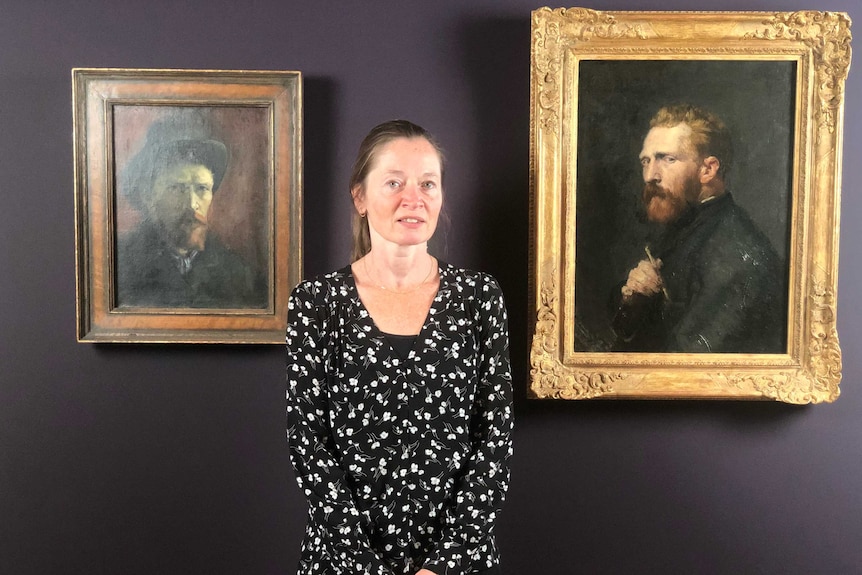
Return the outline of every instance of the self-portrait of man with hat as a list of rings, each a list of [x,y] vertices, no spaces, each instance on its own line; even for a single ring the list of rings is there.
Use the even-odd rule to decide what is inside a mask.
[[[260,279],[240,256],[226,247],[210,229],[211,205],[230,163],[230,153],[225,143],[213,137],[206,117],[193,108],[172,110],[150,126],[144,145],[129,161],[120,178],[120,190],[141,216],[140,225],[117,242],[117,294],[119,307],[260,308],[267,306],[265,287]]]

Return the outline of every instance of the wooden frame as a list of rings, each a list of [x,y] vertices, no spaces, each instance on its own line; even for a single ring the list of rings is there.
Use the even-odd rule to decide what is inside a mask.
[[[283,343],[289,291],[302,277],[301,119],[301,74],[294,71],[255,71],[100,69],[81,68],[72,70],[75,177],[77,305],[77,337],[80,342],[224,343]]]
[[[836,305],[844,88],[850,62],[850,20],[846,14],[815,12],[600,12],[581,8],[541,9],[532,13],[531,100],[531,300],[535,306],[532,328],[530,396],[538,398],[577,399],[594,398],[769,399],[793,403],[832,401],[838,397],[842,366],[836,323]],[[638,164],[638,154],[651,158],[643,139],[650,129],[649,120],[660,106],[683,102],[710,109],[725,121],[737,151],[729,193],[773,247],[772,290],[780,295],[775,327],[767,332],[779,345],[761,349],[749,330],[740,334],[738,347],[691,346],[677,338],[680,328],[670,322],[695,304],[667,291],[676,272],[667,269],[657,318],[641,324],[663,336],[647,340],[646,347],[627,349],[612,326],[627,274],[641,259],[657,264],[644,237],[667,237],[668,227],[649,224],[640,193],[648,174]],[[728,325],[732,305],[715,307],[714,314]]]

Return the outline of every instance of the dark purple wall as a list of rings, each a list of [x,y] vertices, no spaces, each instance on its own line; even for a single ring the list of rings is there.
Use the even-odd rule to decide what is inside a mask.
[[[305,272],[310,276],[345,264],[348,250],[348,170],[360,138],[375,122],[405,116],[436,132],[451,160],[446,198],[453,221],[446,260],[495,273],[503,285],[510,306],[517,409],[516,452],[509,503],[498,527],[508,573],[862,573],[862,400],[860,255],[862,202],[855,186],[862,178],[862,72],[853,68],[847,85],[839,330],[844,352],[843,394],[836,404],[802,407],[770,403],[690,402],[536,402],[527,400],[527,246],[530,11],[539,5],[524,0],[316,2],[196,0],[181,3],[166,0],[63,2],[44,0],[0,0],[0,477],[0,574],[291,573],[295,566],[304,520],[304,503],[290,470],[283,426],[283,351],[278,347],[87,345],[75,343],[75,273],[70,69],[75,66],[302,70],[305,83]],[[709,9],[790,10],[812,8],[860,13],[857,0],[714,0]],[[686,9],[689,1],[594,1],[598,9]]]

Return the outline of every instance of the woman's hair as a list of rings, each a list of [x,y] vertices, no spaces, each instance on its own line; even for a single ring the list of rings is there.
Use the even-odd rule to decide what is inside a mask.
[[[401,138],[413,139],[422,138],[430,143],[439,156],[441,172],[441,184],[445,170],[445,162],[443,150],[432,135],[423,128],[406,120],[391,120],[380,124],[371,129],[360,145],[350,178],[349,190],[353,199],[354,189],[359,194],[365,194],[364,186],[366,178],[374,166],[377,152],[384,146],[394,140]],[[351,261],[357,261],[371,250],[370,235],[367,218],[360,215],[355,207],[352,216],[352,229],[353,241]]]

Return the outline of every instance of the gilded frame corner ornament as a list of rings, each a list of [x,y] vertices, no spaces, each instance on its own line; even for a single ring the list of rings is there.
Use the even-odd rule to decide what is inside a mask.
[[[302,276],[302,79],[299,71],[73,68],[72,73],[76,246],[77,340],[88,343],[166,343],[275,344],[284,342],[289,291]]]
[[[532,339],[530,354],[530,397],[554,399],[622,398],[635,399],[720,399],[771,400],[799,404],[834,401],[839,395],[842,361],[836,325],[836,307],[844,90],[851,59],[850,18],[844,13],[805,11],[782,13],[752,12],[604,12],[581,8],[541,8],[532,13],[531,56],[530,190]],[[787,70],[788,126],[783,127],[787,144],[786,220],[780,240],[786,272],[786,353],[743,353],[635,352],[576,344],[580,313],[591,300],[579,301],[577,287],[587,272],[577,266],[582,233],[589,233],[586,208],[578,210],[588,179],[585,175],[595,160],[581,140],[590,135],[582,120],[591,113],[585,106],[586,75],[596,68],[612,76],[616,67],[644,63],[684,75],[688,66],[748,67]],[[744,110],[746,94],[727,109]],[[621,136],[620,146],[624,151],[633,145]],[[630,85],[615,80],[618,92]],[[647,82],[634,89],[653,90]],[[640,176],[635,156],[633,172]]]

